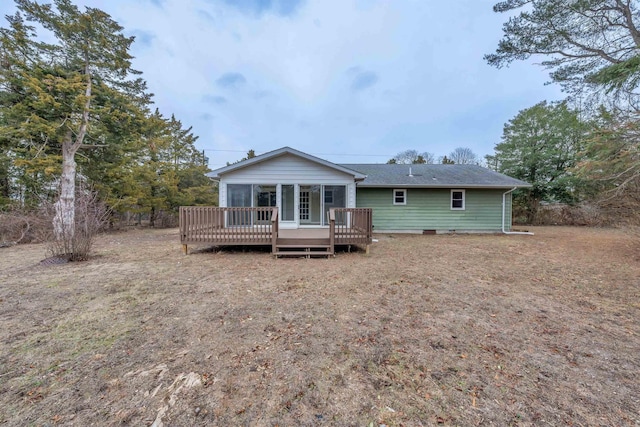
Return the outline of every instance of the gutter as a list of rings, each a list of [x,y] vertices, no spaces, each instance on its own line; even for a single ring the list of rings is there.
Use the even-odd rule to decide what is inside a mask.
[[[534,233],[532,232],[522,232],[506,231],[505,228],[505,223],[506,199],[506,195],[516,190],[519,187],[515,187],[510,190],[506,191],[502,196],[502,219],[501,230],[503,234],[512,235],[534,235]]]

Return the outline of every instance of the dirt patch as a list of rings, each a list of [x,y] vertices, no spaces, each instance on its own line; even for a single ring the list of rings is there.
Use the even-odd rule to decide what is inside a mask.
[[[0,252],[0,425],[165,425],[389,425],[639,425],[640,400],[640,239],[625,230],[559,228],[532,228],[536,236],[421,236],[379,235],[368,257],[362,253],[341,253],[331,259],[273,259],[267,252],[209,252],[198,248],[189,256],[182,255],[176,230],[135,231],[101,236],[96,244],[96,257],[88,262],[41,266],[45,251],[42,245],[13,246]]]

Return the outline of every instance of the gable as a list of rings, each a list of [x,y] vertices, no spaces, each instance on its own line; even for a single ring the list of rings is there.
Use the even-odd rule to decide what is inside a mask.
[[[348,175],[353,180],[361,180],[366,177],[359,172],[330,162],[288,147],[284,147],[279,149],[248,159],[215,170],[207,174],[210,178],[219,179],[232,173],[245,169],[258,167],[265,162],[269,163],[275,159],[285,156],[289,156],[299,159],[304,163],[304,161],[338,172]]]
[[[286,153],[248,166],[220,174],[220,179],[227,182],[242,183],[290,183],[323,184],[335,183],[339,184],[350,183],[354,183],[354,175],[292,154]]]

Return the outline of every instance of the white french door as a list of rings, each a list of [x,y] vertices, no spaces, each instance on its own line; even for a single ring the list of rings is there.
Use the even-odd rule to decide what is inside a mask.
[[[299,203],[300,223],[308,223],[310,219],[310,190],[303,190],[301,187],[300,192]]]
[[[301,226],[309,225],[320,226],[322,225],[321,202],[321,185],[301,185],[299,189],[299,217]]]

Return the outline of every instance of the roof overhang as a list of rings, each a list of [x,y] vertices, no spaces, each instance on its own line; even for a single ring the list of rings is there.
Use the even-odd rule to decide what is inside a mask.
[[[319,158],[302,152],[289,147],[285,147],[265,153],[255,157],[214,170],[205,175],[215,180],[220,180],[222,175],[249,167],[269,160],[281,156],[288,154],[298,157],[353,176],[356,181],[361,181],[365,179],[366,175],[348,168],[336,164]]]

